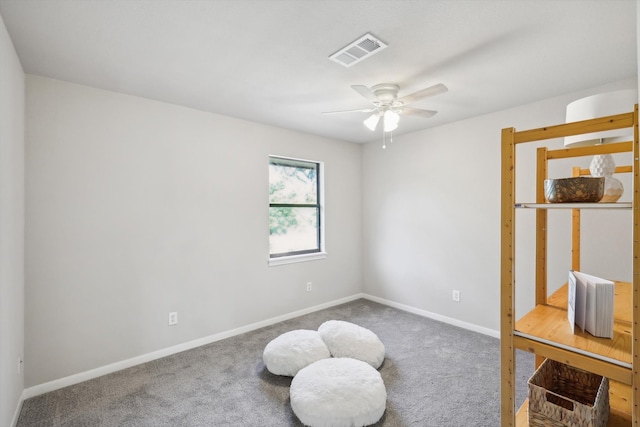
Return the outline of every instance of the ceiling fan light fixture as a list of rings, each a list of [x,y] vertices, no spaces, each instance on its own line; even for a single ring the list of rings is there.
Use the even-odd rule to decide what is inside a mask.
[[[390,132],[394,130],[398,127],[399,118],[400,118],[399,114],[391,110],[387,110],[384,114],[384,131],[386,132]]]
[[[438,112],[436,111],[410,107],[407,105],[425,98],[443,93],[449,89],[443,84],[437,84],[418,91],[398,99],[399,84],[390,83],[382,83],[370,87],[363,85],[352,85],[351,88],[373,105],[368,108],[342,111],[333,111],[325,112],[322,114],[350,113],[373,113],[362,122],[369,130],[374,131],[378,128],[382,118],[383,149],[386,147],[386,135],[389,134],[392,139],[392,132],[398,128],[400,114],[404,114],[424,118],[430,118]]]
[[[372,131],[374,131],[377,127],[380,118],[380,114],[374,113],[363,122],[366,127]]]

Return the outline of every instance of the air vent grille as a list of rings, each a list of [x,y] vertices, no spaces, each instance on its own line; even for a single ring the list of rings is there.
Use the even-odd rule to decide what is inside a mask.
[[[371,34],[368,33],[328,57],[334,61],[346,67],[349,67],[365,59],[387,47],[387,44],[382,41]]]

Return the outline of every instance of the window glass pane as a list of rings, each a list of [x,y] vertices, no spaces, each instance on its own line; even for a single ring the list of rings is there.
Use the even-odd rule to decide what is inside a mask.
[[[269,180],[270,184],[269,195],[269,203],[317,204],[317,164],[306,162],[284,162],[279,159],[270,160],[269,169]]]
[[[318,209],[314,207],[270,207],[270,234],[269,241],[271,254],[284,254],[292,252],[319,250],[318,233]]]

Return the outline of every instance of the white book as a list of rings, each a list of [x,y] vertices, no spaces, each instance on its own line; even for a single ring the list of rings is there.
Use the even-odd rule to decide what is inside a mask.
[[[573,332],[575,333],[575,325],[597,337],[613,338],[614,294],[616,285],[612,281],[576,271],[570,271],[568,282],[568,300],[567,315]]]
[[[568,280],[568,287],[567,310],[567,315],[571,329],[572,333],[575,333],[576,315],[576,304],[577,290],[576,288],[577,284],[575,276],[570,270]]]

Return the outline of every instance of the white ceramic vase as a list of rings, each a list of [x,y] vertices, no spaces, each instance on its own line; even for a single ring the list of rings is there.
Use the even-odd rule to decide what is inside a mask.
[[[591,176],[598,177],[605,177],[605,182],[604,195],[600,202],[611,203],[616,202],[622,195],[624,191],[622,183],[617,179],[612,176],[615,171],[615,163],[612,156],[609,153],[604,155],[597,155],[593,157],[590,166],[590,170]]]

